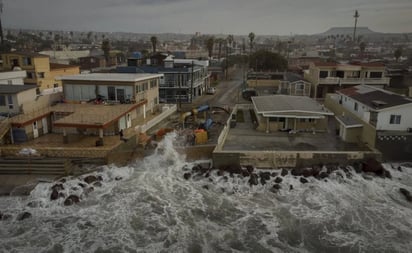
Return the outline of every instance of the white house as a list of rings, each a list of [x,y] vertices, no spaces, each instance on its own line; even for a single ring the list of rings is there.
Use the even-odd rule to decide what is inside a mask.
[[[377,131],[408,131],[408,129],[412,130],[412,99],[376,87],[363,85],[353,87],[344,89],[336,92],[339,96],[339,102],[344,108],[353,113],[360,119],[367,123],[368,123],[375,127]]]
[[[14,71],[10,71],[0,72],[0,85],[23,85],[24,83],[24,78],[26,78],[26,71],[18,70]]]

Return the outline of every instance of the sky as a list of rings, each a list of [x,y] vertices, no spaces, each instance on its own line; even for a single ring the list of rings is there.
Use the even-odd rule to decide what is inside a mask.
[[[354,11],[359,10],[358,26],[366,26],[377,32],[412,32],[412,0],[3,0],[3,12],[0,17],[4,28],[82,31],[147,33],[153,34],[160,33],[182,33],[191,34],[198,32],[205,34],[224,34],[245,35],[252,32],[258,35],[280,35],[313,34],[324,32],[331,27],[346,27],[354,25]]]

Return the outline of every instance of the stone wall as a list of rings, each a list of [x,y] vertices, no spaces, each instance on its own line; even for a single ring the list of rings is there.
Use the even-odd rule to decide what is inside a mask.
[[[228,152],[224,151],[216,152],[213,152],[213,165],[218,168],[222,166],[233,165],[239,165],[243,166],[250,165],[261,168],[289,168],[302,167],[323,164],[337,164],[348,165],[358,161],[361,161],[372,157],[378,160],[382,160],[380,152],[335,152],[331,151],[329,152],[297,151],[248,151],[244,152],[240,151],[238,152],[234,151]]]

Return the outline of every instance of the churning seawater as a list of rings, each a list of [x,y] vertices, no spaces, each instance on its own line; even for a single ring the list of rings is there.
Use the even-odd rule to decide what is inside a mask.
[[[218,176],[215,172],[208,178],[198,176],[186,181],[183,177],[184,168],[191,168],[192,163],[188,163],[173,148],[174,134],[170,134],[160,144],[154,154],[126,167],[107,166],[94,174],[103,176],[102,186],[88,193],[78,183],[84,183],[81,178],[68,178],[64,184],[65,195],[76,194],[81,197],[80,203],[70,206],[63,206],[64,199],[50,201],[52,183],[40,183],[28,197],[0,197],[0,212],[11,215],[9,219],[0,221],[0,252],[412,252],[412,206],[399,192],[400,186],[412,191],[412,169],[402,167],[402,172],[397,169],[398,165],[385,165],[394,178],[386,179],[378,177],[368,180],[356,173],[349,179],[344,173],[332,175],[325,181],[309,178],[309,183],[301,184],[298,179],[289,174],[283,178],[282,187],[278,192],[272,192],[273,179],[265,185],[249,186],[247,178]],[[17,220],[18,213],[29,212],[33,215],[25,220]]]

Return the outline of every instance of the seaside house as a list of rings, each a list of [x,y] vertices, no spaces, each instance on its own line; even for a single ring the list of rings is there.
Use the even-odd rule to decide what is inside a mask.
[[[5,53],[1,55],[3,63],[2,66],[3,71],[8,71],[17,69],[26,71],[27,75],[24,80],[24,84],[32,84],[37,85],[39,91],[46,89],[60,87],[62,82],[57,78],[64,75],[70,75],[79,74],[80,70],[78,66],[66,65],[64,64],[50,63],[50,58],[48,55],[44,55],[36,53],[10,52],[9,53]]]
[[[289,72],[249,72],[247,75],[247,88],[256,90],[259,95],[264,95],[279,94],[297,96],[310,96],[311,84],[307,81],[300,75],[295,73]]]
[[[312,83],[312,92],[311,97],[318,99],[325,99],[327,93],[333,93],[338,90],[353,86],[364,84],[365,85],[371,85],[382,88],[389,85],[390,78],[385,76],[385,66],[381,63],[362,63],[342,64],[334,62],[317,62],[313,63],[310,63],[309,68],[304,77]]]
[[[328,94],[324,104],[335,113],[338,123],[337,132],[342,139],[347,142],[358,142],[371,148],[375,148],[382,152],[383,156],[387,159],[404,160],[410,158],[412,154],[412,99],[377,87],[365,85],[360,85],[348,88],[337,91],[335,94]]]
[[[173,55],[158,53],[146,59],[146,63],[140,58],[133,59],[129,58],[127,67],[120,67],[116,70],[120,73],[144,73],[161,74],[162,76],[159,86],[159,98],[162,103],[190,103],[195,98],[204,94],[206,90],[210,85],[210,75],[208,72],[209,61],[186,59],[174,59]]]
[[[303,96],[275,95],[271,95],[267,96],[261,96],[251,97],[258,127],[257,130],[269,132],[278,131],[286,131],[323,132],[328,130],[328,116],[333,116],[333,113],[309,97]]]

